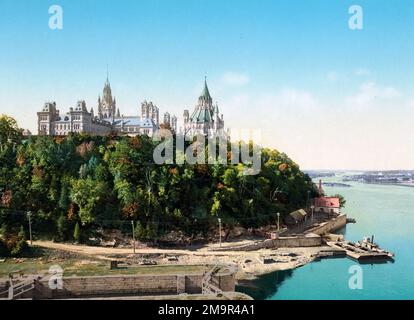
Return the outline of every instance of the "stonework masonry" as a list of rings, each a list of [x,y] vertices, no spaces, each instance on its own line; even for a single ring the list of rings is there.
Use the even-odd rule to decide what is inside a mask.
[[[35,290],[27,294],[26,298],[41,299],[61,299],[87,297],[118,296],[130,296],[134,295],[138,296],[155,295],[174,295],[186,293],[189,294],[202,294],[202,282],[203,274],[191,274],[189,275],[134,275],[112,276],[80,277],[65,277],[63,280],[63,289],[50,289],[49,284],[47,280],[36,281],[35,286]],[[233,274],[218,274],[212,277],[221,290],[225,292],[235,292],[235,278]]]

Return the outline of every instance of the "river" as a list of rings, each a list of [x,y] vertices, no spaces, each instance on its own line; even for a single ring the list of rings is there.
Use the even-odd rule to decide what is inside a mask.
[[[354,182],[347,182],[351,187],[323,187],[327,195],[341,194],[347,199],[346,207],[342,210],[350,217],[356,219],[357,224],[348,224],[346,228],[339,232],[344,234],[347,240],[355,241],[360,240],[365,236],[375,235],[375,241],[383,248],[396,254],[394,263],[360,265],[356,262],[347,258],[325,259],[308,264],[298,269],[286,271],[280,271],[262,276],[250,282],[248,286],[238,286],[237,290],[248,294],[256,299],[279,300],[290,300],[294,299],[307,300],[323,299],[332,300],[385,299],[414,299],[414,188],[386,185],[377,185]],[[362,267],[362,289],[350,289],[349,281],[352,276],[350,269],[354,264]],[[324,182],[342,182],[341,176],[324,178]]]

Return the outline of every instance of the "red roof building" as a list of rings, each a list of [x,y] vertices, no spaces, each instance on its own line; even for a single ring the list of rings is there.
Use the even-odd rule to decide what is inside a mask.
[[[321,197],[319,198],[315,198],[315,207],[319,207],[336,208],[340,208],[340,202],[339,198],[335,197]]]
[[[337,197],[318,197],[320,198],[315,198],[314,201],[315,210],[320,212],[335,213],[339,214],[340,212],[340,199]]]

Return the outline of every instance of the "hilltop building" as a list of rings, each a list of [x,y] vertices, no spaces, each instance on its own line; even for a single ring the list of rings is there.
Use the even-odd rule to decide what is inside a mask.
[[[94,135],[108,135],[110,132],[132,136],[145,134],[151,136],[159,127],[159,108],[151,102],[144,101],[141,105],[141,116],[123,116],[116,104],[116,99],[112,95],[112,90],[107,76],[103,91],[103,95],[98,97],[97,115],[92,108],[88,111],[85,101],[81,100],[64,115],[60,115],[56,102],[47,102],[38,114],[38,135],[65,136],[71,133],[84,133]]]
[[[160,124],[160,112],[158,107],[151,102],[142,101],[140,113],[135,116],[124,116],[117,105],[116,98],[112,95],[112,91],[108,76],[103,88],[103,95],[98,97],[97,110],[96,114],[93,108],[88,109],[85,100],[78,101],[75,107],[71,107],[66,114],[61,115],[57,107],[56,102],[46,102],[41,111],[37,113],[38,117],[38,135],[65,136],[71,133],[84,133],[92,135],[107,135],[111,133],[115,133],[132,136],[145,134],[151,137],[162,125],[177,133],[178,122],[177,117],[167,112],[163,114],[163,122]],[[224,123],[223,114],[220,115],[218,105],[213,103],[206,80],[205,79],[204,88],[191,115],[188,110],[184,110],[184,126],[179,130],[186,135],[191,136],[199,134],[210,136],[224,135]]]
[[[85,101],[78,101],[77,105],[73,108],[71,107],[69,112],[65,115],[61,117],[59,110],[57,109],[56,102],[46,102],[41,111],[37,113],[38,117],[38,131],[39,135],[61,136],[65,136],[72,132],[75,133],[86,133],[96,135],[107,135],[112,131],[112,127],[111,123],[93,115],[93,110],[88,112]]]
[[[207,82],[205,79],[204,88],[199,98],[197,103],[191,116],[188,110],[184,110],[184,134],[190,136],[201,134],[206,136],[219,135],[224,134],[224,119],[222,114],[219,114],[219,109],[217,103],[214,106],[213,100],[210,94]]]

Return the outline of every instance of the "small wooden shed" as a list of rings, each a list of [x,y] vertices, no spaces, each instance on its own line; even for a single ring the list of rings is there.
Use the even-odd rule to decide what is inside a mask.
[[[285,223],[288,225],[294,225],[298,224],[302,222],[306,219],[307,213],[305,210],[301,209],[291,213],[285,217]]]

